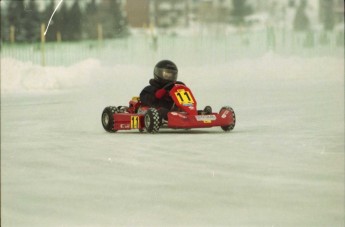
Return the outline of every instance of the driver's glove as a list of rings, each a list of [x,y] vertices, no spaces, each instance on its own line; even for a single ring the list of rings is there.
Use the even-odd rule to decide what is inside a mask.
[[[163,97],[167,92],[168,91],[164,88],[162,88],[158,90],[155,92],[155,97],[158,99],[162,99]]]
[[[162,88],[160,89],[155,92],[155,97],[158,99],[164,98],[162,97],[173,88],[175,84],[175,82],[171,82],[167,84]]]

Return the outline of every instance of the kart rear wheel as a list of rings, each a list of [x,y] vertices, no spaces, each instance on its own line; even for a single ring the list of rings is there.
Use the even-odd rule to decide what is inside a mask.
[[[230,107],[229,106],[225,106],[224,108],[223,106],[219,112],[220,113],[225,110],[226,110],[230,111],[232,115],[233,121],[230,125],[225,126],[221,126],[222,129],[226,132],[233,130],[235,126],[236,122],[236,118],[234,110]]]
[[[118,111],[117,107],[113,106],[108,106],[110,107],[106,107],[103,111],[101,119],[103,127],[107,132],[111,132],[112,133],[118,131],[114,129],[114,113],[117,113]]]
[[[157,110],[153,108],[149,108],[151,109],[148,109],[146,113],[145,112],[144,121],[145,127],[147,132],[150,133],[157,133],[159,130],[161,121],[160,118],[159,114]]]

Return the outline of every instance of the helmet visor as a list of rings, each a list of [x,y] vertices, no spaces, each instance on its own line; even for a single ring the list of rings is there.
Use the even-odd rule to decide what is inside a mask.
[[[178,76],[177,70],[170,69],[166,69],[158,68],[157,71],[157,75],[160,75],[160,78],[168,81],[176,81],[177,79],[177,74]]]

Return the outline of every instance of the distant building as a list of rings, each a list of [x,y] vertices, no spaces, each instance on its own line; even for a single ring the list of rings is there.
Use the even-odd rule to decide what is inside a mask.
[[[139,0],[141,1],[135,0],[127,0],[125,3],[125,8],[127,19],[128,25],[135,28],[149,26],[150,22],[150,0]]]
[[[335,23],[339,23],[344,22],[344,0],[332,0],[333,6],[332,6],[334,14],[334,21]],[[325,11],[325,4],[329,3],[330,0],[319,0],[318,2],[320,6],[319,9],[319,20],[322,21],[323,21],[326,12]]]
[[[128,25],[132,27],[141,27],[153,24],[157,27],[165,28],[170,27],[181,27],[188,26],[192,20],[203,23],[228,23],[233,4],[233,0],[120,0],[124,5],[125,13],[128,21]],[[285,20],[285,16],[286,10],[294,11],[298,6],[302,0],[246,0],[246,3],[251,6],[253,10],[253,14],[267,13],[273,20]],[[307,13],[313,23],[318,23],[323,14],[322,2],[331,0],[308,0]],[[341,22],[344,18],[344,0],[333,0],[334,6],[334,12],[336,15],[336,22]],[[100,2],[105,0],[96,0]]]
[[[153,18],[154,24],[158,27],[166,28],[169,27],[175,27],[186,26],[188,23],[188,1],[184,0],[154,0],[150,2],[153,4]]]
[[[165,28],[170,27],[176,27],[185,26],[188,22],[188,1],[184,0],[125,0],[124,2],[127,19],[129,26],[134,27],[143,27],[148,25],[153,24],[157,27]]]
[[[340,22],[344,23],[344,15],[345,11],[344,4],[344,0],[336,0],[334,8],[334,11],[336,15],[336,22],[338,23]]]

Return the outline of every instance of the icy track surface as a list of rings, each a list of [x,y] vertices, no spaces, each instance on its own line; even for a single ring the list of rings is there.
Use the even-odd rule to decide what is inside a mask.
[[[147,84],[152,70],[151,66],[120,65],[104,66],[96,60],[91,59],[73,66],[44,68],[12,59],[1,59],[1,218],[2,226],[229,226],[344,226],[344,59],[332,58],[284,58],[268,55],[260,58],[234,61],[227,64],[197,67],[181,65],[179,78],[192,89],[200,107],[210,104],[216,112],[224,105],[232,105],[237,115],[237,124],[233,132],[225,133],[219,128],[190,130],[163,130],[158,134],[152,135],[131,131],[110,134],[103,130],[100,119],[103,108],[109,105],[124,105]]]

